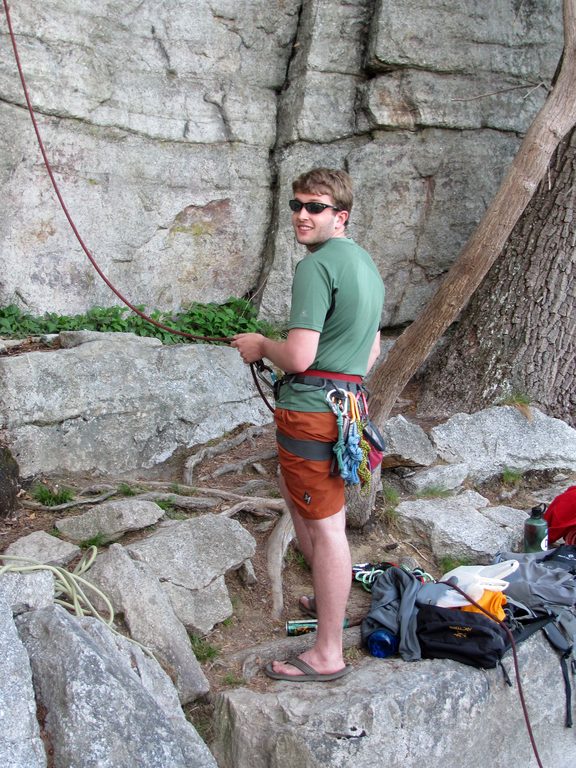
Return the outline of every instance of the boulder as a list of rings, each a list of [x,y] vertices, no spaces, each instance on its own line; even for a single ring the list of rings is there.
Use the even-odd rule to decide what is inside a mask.
[[[466,491],[450,498],[433,498],[402,502],[397,506],[398,525],[404,536],[412,543],[430,548],[437,560],[447,556],[476,564],[489,564],[496,553],[503,550],[516,551],[520,548],[523,524],[527,514],[515,508],[502,506],[490,507],[488,499],[473,491]]]
[[[58,566],[65,566],[82,553],[80,548],[44,531],[36,531],[18,539],[6,548],[5,554],[17,558],[23,558],[32,562]],[[19,561],[14,559],[14,563],[18,565]]]
[[[47,740],[51,747],[54,768],[63,768],[73,765],[85,768],[120,768],[131,764],[144,768],[189,768],[190,764],[204,768],[215,768],[216,764],[207,747],[190,726],[166,715],[166,709],[157,702],[143,683],[139,670],[144,655],[139,651],[129,652],[126,647],[118,654],[111,638],[103,638],[101,630],[89,632],[82,625],[86,622],[71,616],[59,605],[18,616],[18,630],[30,658],[34,675],[36,696],[45,713],[44,726]]]
[[[0,681],[0,764],[5,768],[46,768],[47,762],[36,713],[35,693],[32,681],[32,671],[27,653],[19,638],[12,617],[11,607],[4,594],[3,585],[5,577],[0,577]]]
[[[98,537],[102,545],[119,539],[128,532],[140,530],[153,525],[164,516],[164,510],[154,502],[140,499],[126,499],[105,502],[78,516],[71,516],[55,521],[55,527],[69,539],[78,543]]]
[[[152,569],[143,562],[134,561],[120,544],[112,544],[106,552],[99,554],[86,576],[87,580],[101,590],[111,602],[114,612],[122,615],[132,639],[149,649],[160,660],[172,679],[177,690],[182,704],[195,700],[208,692],[209,684],[192,650],[190,640],[184,627],[176,616],[168,598]],[[105,608],[104,604],[95,597],[95,605],[102,612]]]
[[[471,414],[457,414],[432,429],[430,435],[440,457],[450,463],[465,462],[469,468],[469,476],[478,482],[499,474],[506,469],[523,471],[532,470],[557,469],[576,470],[576,430],[561,420],[547,416],[536,408],[530,408],[531,414],[529,418],[511,405],[490,408]]]

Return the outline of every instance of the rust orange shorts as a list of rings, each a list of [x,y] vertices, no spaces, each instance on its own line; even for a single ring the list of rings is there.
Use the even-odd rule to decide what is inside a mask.
[[[340,475],[330,475],[331,460],[310,460],[294,455],[278,444],[279,461],[282,474],[292,500],[301,516],[307,519],[321,519],[329,517],[340,511],[345,503],[344,482]],[[278,430],[292,438],[300,440],[316,440],[324,442],[336,442],[338,433],[336,418],[332,412],[315,412],[309,413],[276,408],[275,413],[275,420]]]

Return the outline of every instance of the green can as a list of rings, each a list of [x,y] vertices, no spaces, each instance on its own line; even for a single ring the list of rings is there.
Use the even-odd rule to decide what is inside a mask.
[[[286,621],[286,632],[287,636],[297,636],[317,631],[318,619],[302,619],[300,620],[290,620]],[[348,618],[343,621],[343,628],[348,628],[349,624]]]

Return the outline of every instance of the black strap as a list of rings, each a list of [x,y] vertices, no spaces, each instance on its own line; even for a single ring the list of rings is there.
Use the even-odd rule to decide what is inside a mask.
[[[543,631],[550,644],[560,653],[560,660],[564,682],[566,707],[565,712],[565,727],[572,727],[573,723],[571,708],[572,695],[568,662],[572,654],[573,646],[564,636],[557,625],[554,622],[543,627]]]
[[[333,379],[314,376],[307,376],[303,374],[286,374],[279,382],[279,384],[294,383],[315,386],[319,389],[339,388],[348,390],[354,392],[358,392],[363,386],[361,383],[337,379]]]
[[[276,433],[276,439],[279,445],[287,451],[301,458],[314,461],[326,461],[334,457],[333,448],[334,443],[314,440],[301,440],[290,437],[277,430]]]

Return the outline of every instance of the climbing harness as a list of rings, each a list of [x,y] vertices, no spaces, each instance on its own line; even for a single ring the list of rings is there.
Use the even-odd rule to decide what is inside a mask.
[[[311,461],[321,461],[332,460],[330,475],[341,475],[346,485],[361,485],[364,491],[369,491],[372,473],[381,462],[384,449],[384,441],[377,429],[369,420],[366,392],[360,376],[356,375],[322,371],[308,370],[301,374],[288,374],[277,381],[274,387],[276,396],[282,384],[298,383],[313,386],[326,391],[325,400],[335,416],[337,424],[337,438],[335,442],[294,438],[277,429],[276,438],[279,445],[292,454]],[[343,386],[335,386],[339,382]]]

